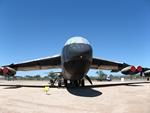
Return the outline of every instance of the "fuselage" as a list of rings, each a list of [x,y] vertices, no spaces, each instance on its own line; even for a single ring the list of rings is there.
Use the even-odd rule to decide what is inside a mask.
[[[72,38],[68,40],[63,48],[61,57],[62,65],[62,72],[64,79],[69,80],[79,80],[83,78],[87,73],[89,69],[92,62],[92,48],[90,44],[85,38],[81,37],[72,37]]]

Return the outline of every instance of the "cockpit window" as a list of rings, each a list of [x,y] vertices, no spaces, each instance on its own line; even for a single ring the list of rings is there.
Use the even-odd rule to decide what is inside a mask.
[[[67,41],[65,44],[65,45],[69,45],[75,43],[79,43],[90,44],[87,39],[86,39],[82,37],[73,37],[68,40]]]

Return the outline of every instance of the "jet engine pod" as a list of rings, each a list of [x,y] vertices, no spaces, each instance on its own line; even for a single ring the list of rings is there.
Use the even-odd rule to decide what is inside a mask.
[[[150,70],[148,70],[144,72],[145,77],[150,77]]]
[[[137,66],[135,71],[129,74],[133,74],[142,73],[143,70],[141,66]]]
[[[136,69],[135,66],[130,66],[123,68],[121,71],[121,73],[126,75],[131,74],[135,74],[136,73]]]
[[[7,75],[12,76],[16,74],[16,70],[12,68],[8,67],[4,67],[3,70],[3,75]]]

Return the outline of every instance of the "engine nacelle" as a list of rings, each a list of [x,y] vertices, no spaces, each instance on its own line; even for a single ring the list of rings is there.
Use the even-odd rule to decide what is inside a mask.
[[[131,74],[135,74],[136,73],[136,69],[135,66],[129,66],[127,67],[122,69],[121,72],[121,73],[126,75]]]
[[[0,67],[0,75],[3,75],[3,68]]]
[[[150,77],[150,70],[148,70],[144,72],[144,76],[146,77]]]
[[[133,73],[132,74],[142,73],[143,69],[141,66],[137,66],[136,69],[137,70]]]
[[[16,74],[16,70],[12,68],[8,67],[3,67],[2,71],[3,69],[3,75],[14,76]]]

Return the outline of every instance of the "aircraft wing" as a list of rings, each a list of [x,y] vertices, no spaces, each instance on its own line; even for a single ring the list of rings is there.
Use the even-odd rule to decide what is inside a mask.
[[[124,68],[131,65],[128,64],[119,62],[115,62],[107,60],[106,60],[99,58],[93,58],[92,65],[91,64],[91,69],[99,69],[106,70],[110,70],[114,72],[117,72]]]
[[[147,71],[150,70],[150,68],[142,68],[143,71]]]
[[[54,68],[61,68],[61,56],[59,55],[54,55],[56,56],[47,57],[33,60],[22,62],[21,63],[17,63],[9,65],[1,66],[4,67],[9,67],[15,69],[17,71],[22,71],[37,70],[47,69]]]

